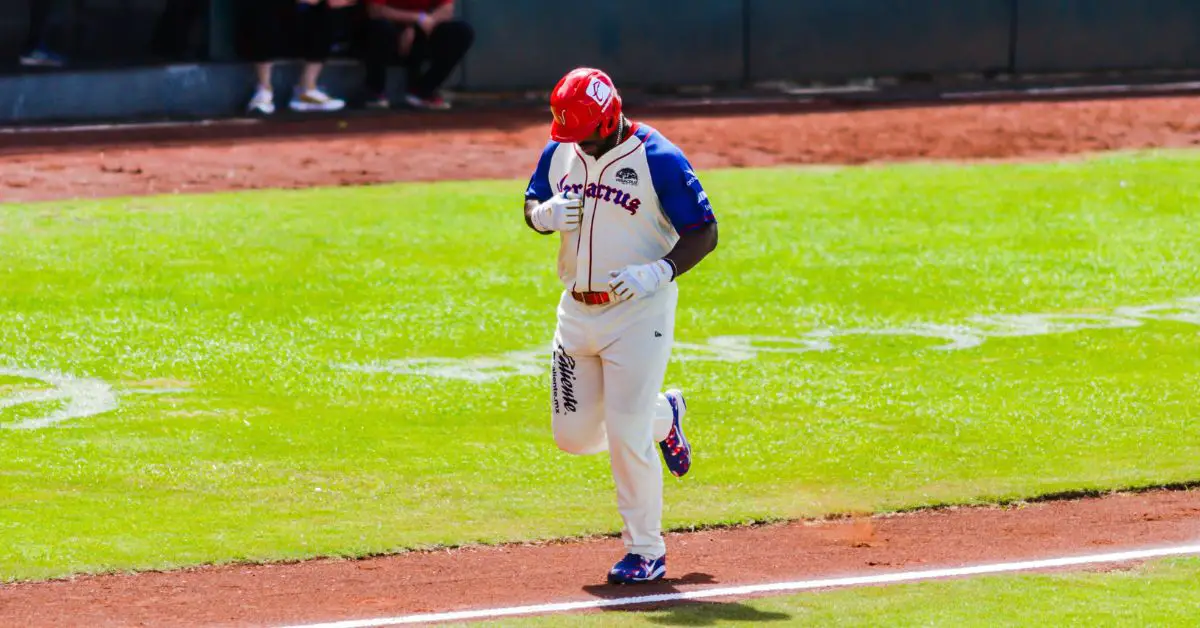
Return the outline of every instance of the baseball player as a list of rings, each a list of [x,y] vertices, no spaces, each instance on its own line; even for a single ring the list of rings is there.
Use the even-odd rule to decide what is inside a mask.
[[[652,127],[630,121],[622,114],[622,101],[611,79],[599,69],[577,68],[561,78],[551,94],[552,122],[549,142],[542,153],[525,194],[524,218],[529,227],[542,234],[559,233],[558,274],[565,288],[558,306],[552,360],[552,430],[557,447],[576,456],[609,452],[627,554],[609,571],[608,582],[622,584],[655,580],[665,577],[665,545],[661,530],[663,476],[654,443],[661,449],[666,465],[676,477],[689,472],[692,451],[683,433],[685,399],[678,389],[660,393],[672,347],[678,291],[675,279],[698,264],[717,244],[717,224],[707,196],[684,154]]]

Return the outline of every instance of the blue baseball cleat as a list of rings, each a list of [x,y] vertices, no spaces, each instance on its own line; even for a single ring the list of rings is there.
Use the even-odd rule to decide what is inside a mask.
[[[613,566],[608,575],[608,583],[613,584],[629,584],[652,581],[661,579],[666,575],[665,555],[656,559],[650,559],[635,553],[629,553]]]
[[[659,443],[666,465],[675,477],[682,477],[689,471],[691,460],[691,448],[682,430],[682,423],[687,407],[682,392],[676,389],[672,389],[663,394],[671,405],[674,415],[672,427],[666,439]]]

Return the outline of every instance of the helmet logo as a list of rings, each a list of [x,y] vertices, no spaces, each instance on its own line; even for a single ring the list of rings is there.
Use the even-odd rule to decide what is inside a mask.
[[[552,115],[556,122],[561,125],[566,125],[567,123],[566,118],[564,113],[555,107],[551,107]]]
[[[602,81],[595,77],[592,77],[586,93],[600,106],[601,110],[607,109],[612,99],[613,89]]]

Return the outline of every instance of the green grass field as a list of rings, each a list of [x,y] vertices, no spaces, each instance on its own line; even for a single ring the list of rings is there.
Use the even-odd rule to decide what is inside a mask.
[[[968,626],[991,627],[1008,626],[1194,626],[1200,601],[1200,561],[1193,558],[1151,563],[1129,571],[1003,576],[834,591],[724,603],[715,602],[678,606],[651,612],[612,611],[573,616],[569,620],[570,626],[788,626]],[[543,626],[566,625],[563,615],[485,623],[489,626]]]
[[[423,546],[610,533],[620,528],[606,459],[571,457],[556,450],[549,434],[547,375],[528,361],[551,339],[557,295],[553,241],[526,230],[519,213],[522,182],[473,182],[0,206],[0,425],[0,581],[213,562],[386,552]],[[721,221],[721,248],[683,280],[677,337],[683,345],[667,379],[688,389],[697,462],[686,481],[668,481],[668,527],[1016,498],[1072,489],[1128,487],[1199,479],[1200,300],[1200,226],[1196,218],[1200,154],[1168,152],[1116,155],[1069,163],[718,171],[703,176]],[[111,410],[32,429],[26,427],[114,406]],[[50,398],[44,376],[75,398]],[[511,361],[525,375],[496,376]]]

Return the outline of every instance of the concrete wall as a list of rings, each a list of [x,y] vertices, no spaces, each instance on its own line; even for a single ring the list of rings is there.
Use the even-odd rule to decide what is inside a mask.
[[[148,120],[229,116],[243,112],[254,89],[255,78],[252,66],[245,64],[192,64],[81,72],[55,72],[0,76],[0,123],[67,122],[134,119]],[[321,82],[333,94],[355,94],[364,79],[361,69],[356,63],[332,63],[323,74]],[[285,109],[299,75],[299,64],[286,62],[275,69],[274,82],[277,105],[281,112]],[[404,80],[400,73],[394,70],[389,77],[394,90]]]

